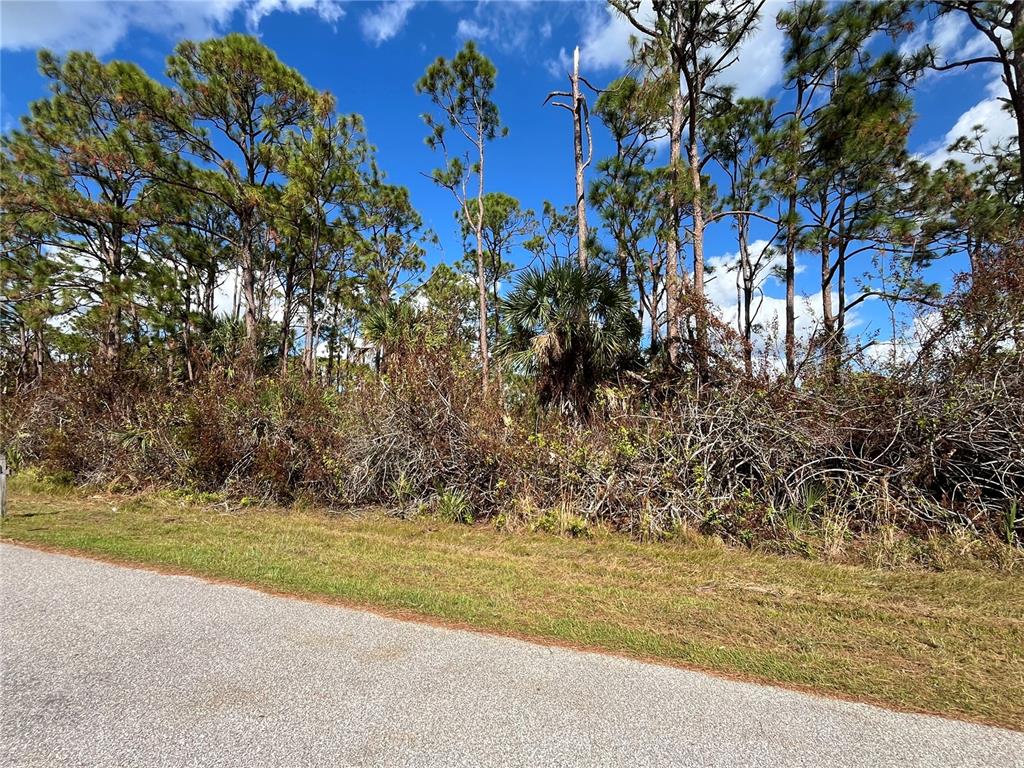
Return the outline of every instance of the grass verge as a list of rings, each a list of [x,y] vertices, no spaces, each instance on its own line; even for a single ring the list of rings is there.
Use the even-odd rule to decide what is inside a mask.
[[[481,630],[606,651],[917,711],[923,711],[1021,729],[1024,717],[1024,581],[1019,574],[976,571],[886,571],[750,553],[699,540],[642,545],[614,535],[575,540],[537,533],[502,533],[490,527],[449,524],[430,519],[401,520],[382,515],[353,517],[298,510],[251,509],[233,510],[165,497],[78,496],[51,489],[15,490],[0,535],[3,539],[248,584],[268,590],[355,605]]]

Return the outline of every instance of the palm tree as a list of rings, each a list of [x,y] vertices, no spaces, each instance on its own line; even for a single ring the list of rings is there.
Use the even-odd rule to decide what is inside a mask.
[[[392,355],[403,351],[410,343],[416,331],[420,318],[416,308],[408,300],[374,305],[367,311],[362,328],[364,338],[376,346],[376,364],[379,372],[386,373]]]
[[[640,325],[633,312],[633,301],[628,291],[597,266],[581,267],[571,261],[557,263],[545,271],[533,269],[521,276],[504,304],[506,331],[494,349],[507,368],[535,376],[538,396],[542,405],[574,409],[583,413],[587,411],[597,383],[619,369],[636,351],[640,336]]]

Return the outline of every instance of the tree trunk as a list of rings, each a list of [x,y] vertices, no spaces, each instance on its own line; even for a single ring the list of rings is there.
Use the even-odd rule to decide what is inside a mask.
[[[184,315],[181,319],[183,346],[183,366],[187,381],[191,384],[194,380],[194,369],[192,364],[193,348],[193,335],[192,308],[193,296],[191,288],[187,288],[184,293],[185,297]]]
[[[282,314],[281,332],[279,342],[279,356],[281,373],[286,373],[288,368],[288,356],[291,345],[291,329],[294,301],[294,275],[296,259],[293,255],[289,262],[285,278],[284,291],[284,304]]]
[[[497,341],[500,331],[500,315],[499,306],[498,285],[498,281],[496,278],[492,283],[492,297],[494,305],[493,310],[493,331],[495,335],[495,340]],[[497,269],[495,272],[495,277],[497,274]]]
[[[576,210],[578,233],[578,259],[580,267],[585,269],[588,264],[587,244],[588,232],[585,195],[584,174],[585,169],[583,149],[583,130],[586,117],[583,99],[579,84],[579,46],[574,49],[573,66],[573,73],[571,78],[573,113]]]
[[[241,305],[240,272],[237,268],[232,270],[233,276],[233,284],[231,321],[236,324],[240,317]]]
[[[312,378],[316,375],[317,361],[317,348],[319,333],[319,329],[317,325],[315,311],[317,283],[316,279],[317,271],[317,263],[316,252],[314,249],[310,265],[310,273],[306,309],[306,343],[303,353],[303,363],[307,377]],[[320,249],[318,244],[316,250]]]
[[[787,376],[794,380],[796,373],[795,310],[795,290],[797,222],[797,207],[800,155],[800,121],[802,117],[804,86],[803,80],[798,78],[796,86],[796,103],[790,137],[791,168],[789,176],[789,193],[787,217],[786,258],[785,274],[786,292],[785,327],[785,360]]]
[[[658,347],[662,339],[659,321],[659,308],[661,288],[660,275],[661,267],[655,260],[653,249],[649,257],[648,266],[651,277],[651,289],[648,301],[648,309],[651,322],[651,346],[652,350]],[[642,280],[642,276],[637,279]]]
[[[204,286],[203,307],[206,321],[212,324],[215,312],[215,299],[217,280],[217,265],[215,259],[207,266],[206,285]]]
[[[338,325],[339,303],[335,297],[332,303],[332,317],[331,321],[330,334],[328,338],[328,356],[326,376],[326,381],[333,382],[338,334]]]
[[[102,305],[103,327],[101,332],[100,353],[105,360],[115,362],[119,361],[122,342],[122,301],[119,293],[122,288],[122,255],[119,238],[112,237],[106,248],[107,253],[105,258],[107,273],[102,289]]]
[[[482,364],[483,392],[486,398],[489,392],[489,363],[488,340],[488,317],[486,279],[480,233],[477,229],[477,266],[478,300],[479,321],[478,336]]]
[[[708,375],[709,359],[708,317],[704,291],[704,214],[701,196],[700,160],[698,142],[698,124],[699,98],[702,84],[699,80],[699,75],[696,75],[689,94],[689,123],[688,154],[693,206],[693,308],[696,314],[696,345],[695,356],[698,380],[706,380]]]
[[[257,311],[258,307],[256,278],[251,249],[251,245],[247,240],[242,246],[241,261],[241,277],[242,291],[245,301],[245,337],[247,350],[254,353],[257,347],[258,319]]]
[[[19,326],[19,362],[17,380],[27,382],[29,377],[29,331],[27,326],[22,322]]]
[[[790,192],[788,216],[790,220],[787,235],[785,276],[786,290],[785,325],[785,365],[787,375],[791,378],[795,377],[796,372],[795,353],[795,270],[796,226],[795,222],[796,210],[796,194],[794,190]]]
[[[1019,41],[1012,39],[1007,42],[1010,50],[1006,52],[1003,63],[1003,79],[1008,91],[1011,105],[1015,116],[1017,131],[1018,163],[1019,181],[1021,185],[1021,194],[1024,195],[1024,48]],[[1024,0],[1014,0],[1011,6],[1010,28],[1018,32],[1024,23]]]
[[[839,359],[845,344],[845,326],[847,306],[846,297],[846,244],[841,243],[838,257],[837,284],[837,292],[838,296],[837,305],[838,311],[833,343],[834,347],[833,353],[836,361],[835,375],[838,380],[839,373]]]
[[[823,324],[823,361],[826,374],[831,377],[837,361],[834,358],[834,339],[836,331],[836,322],[831,293],[832,275],[831,254],[827,227],[823,224],[819,239],[821,267],[822,318]],[[822,191],[820,200],[823,220],[827,211],[827,192]]]
[[[1016,55],[1018,59],[1016,66],[1017,83],[1009,86],[1011,101],[1015,115],[1017,130],[1018,160],[1018,170],[1021,187],[1021,194],[1024,195],[1024,81],[1024,51]]]
[[[629,256],[626,227],[618,225],[614,234],[617,246],[617,259],[619,271],[619,283],[626,288],[628,281],[628,272]],[[616,155],[619,163],[620,170],[625,163],[624,150],[621,140],[616,138]],[[638,275],[637,283],[642,295],[644,286],[642,276]],[[616,176],[622,171],[617,169]],[[642,319],[642,308],[640,314]]]
[[[679,167],[681,158],[681,137],[683,118],[682,112],[683,102],[681,95],[677,89],[673,95],[671,107],[670,148],[670,176],[669,213],[671,228],[666,244],[665,284],[666,288],[666,339],[669,361],[674,365],[678,362],[679,332],[679,302],[680,298],[679,277],[679,258],[680,248],[679,233],[681,222],[679,191],[678,186]]]
[[[745,371],[748,377],[752,375],[752,319],[751,315],[753,286],[753,279],[748,240],[749,218],[741,216],[737,221],[740,258],[740,275],[741,289],[740,304],[738,311]]]
[[[44,338],[44,333],[45,323],[40,321],[35,330],[33,361],[35,369],[35,381],[42,384],[46,352]]]
[[[486,398],[489,394],[490,375],[489,364],[487,291],[483,247],[484,195],[484,156],[482,132],[478,130],[480,138],[478,145],[478,179],[477,214],[474,224],[476,243],[477,279],[478,285],[479,320],[479,329],[478,334],[482,366],[483,393]]]

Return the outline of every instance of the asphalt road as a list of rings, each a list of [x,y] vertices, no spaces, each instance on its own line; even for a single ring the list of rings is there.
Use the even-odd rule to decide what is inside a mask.
[[[670,766],[985,766],[1024,766],[1024,734],[827,699],[665,667],[384,618],[374,614],[265,595],[256,591],[0,545],[0,580],[2,584],[0,766],[246,766]]]

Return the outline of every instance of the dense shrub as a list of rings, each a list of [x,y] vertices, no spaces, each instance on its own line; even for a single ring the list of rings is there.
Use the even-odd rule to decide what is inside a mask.
[[[382,505],[405,514],[427,509],[463,521],[502,515],[504,521],[531,515],[542,530],[549,520],[573,519],[573,531],[601,523],[640,537],[656,537],[687,527],[743,543],[800,539],[803,532],[817,531],[826,549],[842,550],[846,540],[860,532],[897,530],[915,536],[961,529],[1019,544],[1023,536],[1021,506],[1024,493],[1024,390],[1019,360],[1007,360],[985,376],[933,375],[909,381],[858,373],[825,390],[741,384],[684,392],[655,408],[646,393],[606,388],[588,422],[532,412],[528,402],[506,412],[482,396],[473,370],[452,363],[444,351],[424,348],[395,365],[386,377],[355,376],[331,390],[297,376],[250,378],[216,374],[191,387],[170,386],[135,374],[94,371],[88,376],[62,375],[6,404],[3,437],[17,461],[72,475],[79,481],[132,489],[159,486],[225,492],[237,498],[286,502],[297,499],[333,506]]]

